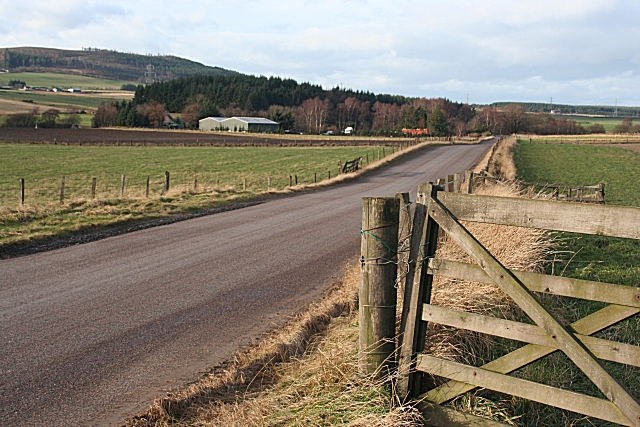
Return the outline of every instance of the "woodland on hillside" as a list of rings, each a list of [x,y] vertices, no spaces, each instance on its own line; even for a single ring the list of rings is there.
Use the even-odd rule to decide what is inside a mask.
[[[573,120],[546,114],[532,113],[520,104],[508,104],[498,108],[490,106],[475,107],[441,98],[414,98],[342,89],[338,87],[326,90],[320,86],[277,77],[259,77],[238,74],[227,76],[194,76],[146,86],[138,86],[133,100],[103,105],[95,115],[94,126],[146,126],[158,122],[162,111],[181,114],[181,119],[188,128],[196,128],[199,119],[211,116],[233,117],[252,116],[269,118],[281,124],[281,131],[302,132],[312,134],[327,132],[342,133],[347,126],[353,128],[353,133],[361,135],[403,135],[403,129],[428,129],[431,136],[461,136],[486,133],[505,134],[529,132],[539,134],[570,134],[605,133],[601,124],[582,126]],[[622,131],[637,132],[638,125],[633,125],[630,117]]]

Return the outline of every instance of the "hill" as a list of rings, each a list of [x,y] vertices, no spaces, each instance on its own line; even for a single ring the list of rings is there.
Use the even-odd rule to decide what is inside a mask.
[[[144,83],[146,81],[147,65],[153,65],[154,81],[166,81],[181,77],[197,75],[230,75],[239,73],[218,67],[210,67],[197,62],[170,55],[144,55],[119,52],[111,50],[89,48],[78,51],[36,47],[0,48],[0,68],[15,72],[44,72],[79,75],[132,82]]]

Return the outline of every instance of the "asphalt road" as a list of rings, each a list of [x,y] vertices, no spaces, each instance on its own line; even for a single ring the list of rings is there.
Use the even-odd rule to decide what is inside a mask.
[[[411,191],[413,201],[418,184],[466,169],[479,162],[493,141],[481,144],[432,147],[353,182],[326,189],[268,201],[260,205],[145,230],[49,252],[0,261],[0,426],[104,426],[118,424],[123,418],[146,407],[162,391],[195,379],[204,371],[228,358],[239,348],[269,330],[318,296],[340,275],[345,262],[357,256],[359,250],[362,196],[391,196],[399,191]]]

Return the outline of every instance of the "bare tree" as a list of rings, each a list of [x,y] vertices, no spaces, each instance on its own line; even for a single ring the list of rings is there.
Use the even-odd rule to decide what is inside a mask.
[[[184,107],[183,111],[181,116],[188,128],[195,128],[199,122],[200,116],[200,112],[201,108],[199,103],[195,102]]]
[[[508,104],[502,109],[501,116],[501,122],[503,125],[503,131],[508,134],[517,133],[524,129],[527,121],[527,112],[525,108],[520,105],[516,104]]]
[[[401,115],[401,108],[395,104],[391,104],[376,102],[373,107],[374,113],[372,129],[375,130],[387,130],[387,131],[395,129],[399,126]]]
[[[325,125],[329,109],[330,104],[328,99],[322,100],[318,97],[305,100],[298,108],[298,126],[311,133],[320,133]]]
[[[166,114],[166,109],[164,104],[161,104],[156,101],[151,101],[144,107],[144,115],[154,127],[159,127],[163,124]]]
[[[103,102],[98,108],[92,120],[92,127],[103,127],[114,126],[118,115],[118,111],[114,104],[111,100],[110,102]]]

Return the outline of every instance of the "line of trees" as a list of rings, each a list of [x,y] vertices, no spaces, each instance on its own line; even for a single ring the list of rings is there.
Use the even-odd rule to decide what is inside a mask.
[[[443,99],[409,98],[400,96],[341,89],[337,87],[326,91],[320,86],[277,77],[258,77],[238,74],[228,76],[198,76],[178,79],[146,86],[138,86],[132,103],[110,103],[99,108],[94,121],[95,126],[123,125],[128,126],[142,126],[148,106],[154,103],[164,106],[167,112],[181,113],[181,117],[187,127],[196,128],[200,119],[211,116],[253,116],[269,118],[281,124],[281,129],[305,133],[340,132],[350,126],[358,134],[400,134],[403,128],[429,128],[432,135],[445,136],[453,133],[466,134],[469,130],[469,124],[476,114],[470,106]],[[472,125],[474,131],[483,131],[477,123]],[[133,117],[132,109],[136,109],[137,119]]]
[[[35,107],[28,113],[19,113],[8,116],[6,120],[5,126],[10,127],[32,128],[36,127],[47,128],[66,127],[77,126],[80,122],[80,118],[76,112],[67,112],[63,117],[59,109],[50,108],[41,113],[39,107]]]

